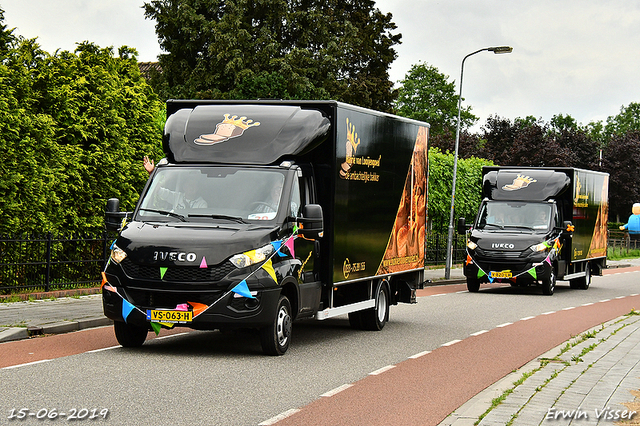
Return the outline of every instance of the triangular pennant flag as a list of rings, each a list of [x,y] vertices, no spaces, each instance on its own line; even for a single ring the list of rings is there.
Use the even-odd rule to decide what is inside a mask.
[[[490,276],[488,276],[488,279],[490,283],[493,283],[494,282],[494,278],[493,278]]]
[[[513,283],[516,283],[516,278],[518,277],[513,277],[511,279],[510,277],[510,281]]]
[[[245,252],[244,255],[248,256],[251,260],[251,261],[255,263],[260,261],[264,259],[265,258],[260,259],[257,257],[256,250],[250,250],[252,251]]]
[[[534,279],[537,279],[537,276],[536,271],[534,266],[532,269],[531,267],[531,269],[527,271]]]
[[[135,307],[129,302],[125,299],[123,297],[122,302],[122,316],[126,324],[126,322],[128,317],[131,312]]]
[[[193,307],[193,316],[195,317],[206,310],[208,307],[208,305],[196,302],[186,302]]]
[[[173,323],[158,322],[158,324],[159,324],[168,328],[173,328],[175,324]]]
[[[187,303],[183,303],[181,304],[177,304],[176,309],[174,310],[181,311],[188,311],[188,307]]]
[[[470,255],[468,253],[467,258],[465,264],[468,265],[471,263],[472,263],[472,259]]]
[[[102,289],[107,282],[106,274],[103,272],[101,272],[102,279],[100,288]]]
[[[254,298],[254,297],[249,290],[249,289],[245,280],[242,280],[241,282],[234,287],[231,291],[240,295],[247,298]]]
[[[551,264],[550,256],[547,256],[544,261],[548,263],[550,266]]]
[[[104,286],[104,290],[105,289],[112,292],[117,293],[117,290],[109,284],[108,283]]]
[[[289,249],[289,252],[293,258],[295,258],[294,243],[295,238],[296,237],[292,236],[285,242],[285,246]]]
[[[208,267],[205,256],[204,255],[200,264],[199,268],[206,268]]]
[[[162,280],[168,268],[166,267],[160,267],[160,276]]]
[[[297,224],[294,224],[293,227],[293,231],[292,231],[294,235],[298,233],[299,228],[298,228]]]
[[[275,251],[279,251],[282,246],[282,241],[278,240],[279,241],[271,241],[271,245],[272,245]],[[282,257],[282,253],[277,253],[280,254]]]
[[[156,322],[151,322],[150,324],[152,328],[156,335],[158,335],[161,329],[161,325]]]
[[[273,267],[271,259],[270,259],[262,265],[262,267],[271,277],[276,283],[278,282],[277,279],[274,268]]]
[[[477,278],[480,278],[487,274],[482,270],[479,267],[477,274]]]

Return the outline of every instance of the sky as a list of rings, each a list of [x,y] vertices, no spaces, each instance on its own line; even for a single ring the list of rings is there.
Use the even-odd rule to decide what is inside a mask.
[[[507,45],[513,47],[513,53],[498,55],[484,51],[470,57],[464,62],[463,89],[464,106],[470,105],[474,114],[479,117],[478,128],[492,115],[510,119],[531,116],[549,122],[555,114],[569,115],[583,125],[617,115],[622,107],[640,101],[640,2],[636,0],[445,0],[376,0],[376,6],[383,12],[392,14],[397,33],[402,33],[402,44],[395,46],[398,56],[390,67],[390,79],[396,83],[403,79],[413,65],[423,62],[435,67],[459,87],[462,59],[468,54],[487,47]],[[145,19],[142,7],[145,0],[0,0],[0,8],[5,11],[5,24],[17,34],[27,38],[37,38],[43,49],[51,53],[57,50],[74,50],[77,42],[88,40],[102,47],[113,46],[115,51],[122,45],[137,48],[139,61],[155,61],[160,51],[153,21]]]

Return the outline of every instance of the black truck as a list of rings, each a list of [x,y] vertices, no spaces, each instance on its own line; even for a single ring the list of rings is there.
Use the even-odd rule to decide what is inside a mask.
[[[468,290],[477,293],[482,282],[508,282],[513,286],[539,285],[545,295],[553,295],[557,280],[568,280],[571,288],[588,289],[592,275],[601,275],[606,265],[608,198],[608,174],[574,168],[537,168],[484,166],[483,170],[482,191],[483,200],[473,225],[468,230],[464,217],[458,220],[458,233],[467,233],[466,246],[467,255],[464,267]]]
[[[290,345],[293,320],[307,318],[324,319],[347,314],[352,328],[381,330],[389,318],[389,306],[400,302],[415,303],[415,290],[423,285],[427,187],[428,124],[332,101],[219,101],[169,100],[163,142],[165,156],[152,173],[133,212],[120,212],[118,199],[108,199],[105,220],[107,228],[119,232],[101,279],[104,314],[114,320],[115,335],[122,346],[142,346],[149,331],[180,326],[203,330],[258,329],[264,353],[282,356]]]

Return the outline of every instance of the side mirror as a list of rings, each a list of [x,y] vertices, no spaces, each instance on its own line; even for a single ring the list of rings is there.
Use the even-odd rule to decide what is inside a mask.
[[[107,200],[107,204],[105,212],[105,226],[107,230],[116,232],[120,230],[122,224],[122,220],[127,216],[127,212],[120,212],[119,199],[117,198],[112,198]]]
[[[466,226],[466,221],[464,217],[460,217],[458,220],[457,231],[459,234],[466,234],[467,229]]]
[[[322,207],[317,204],[309,204],[304,206],[303,211],[303,217],[297,219],[300,226],[299,234],[308,239],[313,240],[323,237],[324,228],[323,221],[323,214]]]

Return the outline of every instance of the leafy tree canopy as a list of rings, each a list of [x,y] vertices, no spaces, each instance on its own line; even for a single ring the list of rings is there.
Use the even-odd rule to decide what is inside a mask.
[[[458,103],[459,96],[456,92],[454,83],[448,81],[448,76],[440,73],[436,67],[424,63],[420,63],[413,66],[401,82],[396,108],[399,115],[414,119],[428,122],[431,126],[430,133],[437,136],[445,133],[454,134],[457,127]],[[462,107],[460,112],[461,120],[461,129],[467,129],[477,122],[478,118],[471,113],[471,106]]]
[[[52,55],[40,49],[35,40],[13,37],[9,42],[5,60],[0,63],[0,171],[3,177],[0,181],[0,234],[49,231],[74,232],[102,229],[105,203],[109,197],[120,197],[124,208],[132,209],[148,176],[141,166],[142,155],[161,156],[161,129],[158,123],[164,113],[162,105],[140,74],[134,50],[123,46],[115,57],[111,48],[100,48],[90,43],[79,44],[75,52],[59,51]]]
[[[397,55],[393,46],[400,43],[401,35],[392,33],[396,28],[390,14],[384,14],[374,7],[375,2],[370,0],[153,0],[144,4],[146,17],[156,21],[156,32],[165,53],[158,58],[163,72],[154,78],[153,83],[162,98],[203,98],[226,99],[261,98],[303,99],[333,99],[384,111],[391,111],[395,94],[388,73],[389,66]]]

